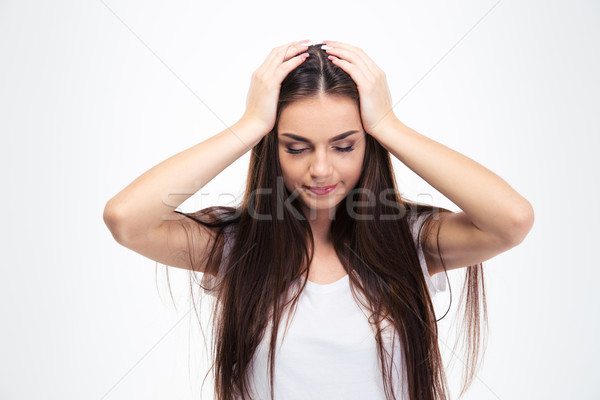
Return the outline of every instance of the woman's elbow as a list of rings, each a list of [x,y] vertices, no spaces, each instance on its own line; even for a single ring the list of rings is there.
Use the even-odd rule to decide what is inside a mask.
[[[535,218],[534,211],[532,206],[530,202],[525,201],[522,207],[515,211],[513,218],[513,229],[509,234],[507,239],[511,244],[515,246],[521,243],[529,233],[533,226]]]

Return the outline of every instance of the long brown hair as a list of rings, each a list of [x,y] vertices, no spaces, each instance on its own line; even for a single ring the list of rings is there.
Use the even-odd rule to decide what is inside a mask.
[[[358,87],[347,73],[327,60],[327,54],[317,45],[309,47],[310,57],[285,78],[281,86],[275,127],[252,149],[244,198],[238,207],[213,206],[191,213],[177,212],[211,229],[215,233],[208,253],[200,255],[193,253],[193,233],[188,231],[192,252],[190,259],[191,265],[207,265],[199,286],[218,297],[213,310],[213,337],[215,392],[218,400],[247,399],[250,395],[249,371],[256,348],[265,336],[267,326],[271,324],[269,355],[271,397],[273,397],[274,355],[280,321],[286,307],[294,307],[305,284],[291,298],[293,284],[302,276],[307,278],[313,255],[314,243],[310,225],[300,206],[296,192],[290,193],[282,182],[282,172],[279,161],[277,128],[282,108],[294,101],[321,94],[350,97],[358,103]],[[450,210],[409,201],[399,194],[389,153],[371,135],[365,135],[366,145],[362,174],[354,190],[338,205],[330,228],[334,248],[349,277],[354,299],[361,293],[371,314],[369,321],[374,329],[386,398],[395,399],[392,371],[393,361],[389,360],[382,337],[382,322],[386,321],[396,332],[403,350],[410,400],[446,399],[448,395],[446,376],[439,347],[436,315],[423,273],[407,217],[429,213],[427,220],[444,217]],[[466,298],[462,332],[466,332],[464,340],[467,344],[463,394],[473,381],[481,342],[480,323],[480,305],[487,328],[487,315],[482,264],[466,267],[465,283],[459,304]],[[365,192],[388,195],[378,196],[366,206]],[[431,224],[424,223],[421,235],[428,237],[432,234]],[[355,205],[354,215],[348,215],[347,200]]]

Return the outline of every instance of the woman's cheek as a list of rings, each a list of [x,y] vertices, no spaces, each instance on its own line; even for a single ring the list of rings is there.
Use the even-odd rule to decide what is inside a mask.
[[[294,184],[295,180],[294,177],[289,175],[286,169],[282,166],[282,176],[284,183],[285,186],[289,192],[293,192],[295,190],[295,186]]]

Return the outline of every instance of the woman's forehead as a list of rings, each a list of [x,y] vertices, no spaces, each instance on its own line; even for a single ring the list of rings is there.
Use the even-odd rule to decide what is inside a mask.
[[[316,139],[328,139],[333,136],[352,130],[363,130],[358,107],[353,99],[329,96],[324,98],[301,100],[290,104],[282,111],[279,119],[278,132],[283,133],[290,133],[306,137],[310,136]]]

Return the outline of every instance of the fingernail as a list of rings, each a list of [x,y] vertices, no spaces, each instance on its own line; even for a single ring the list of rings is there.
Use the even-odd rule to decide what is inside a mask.
[[[323,45],[322,44],[321,49],[327,50],[329,49],[333,49],[333,47],[327,45]]]

